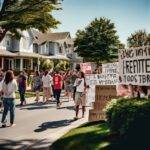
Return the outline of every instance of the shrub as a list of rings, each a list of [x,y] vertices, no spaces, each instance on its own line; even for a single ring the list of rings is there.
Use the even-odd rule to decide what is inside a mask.
[[[52,60],[48,59],[44,60],[42,60],[41,63],[41,69],[43,70],[52,69],[54,66],[54,62]]]
[[[134,135],[135,137],[136,133],[140,133],[140,136],[147,134],[145,133],[150,133],[150,100],[144,99],[121,99],[114,103],[113,101],[113,105],[111,105],[107,106],[107,110],[106,114],[107,114],[108,123],[110,127],[111,132],[116,133],[122,135]]]

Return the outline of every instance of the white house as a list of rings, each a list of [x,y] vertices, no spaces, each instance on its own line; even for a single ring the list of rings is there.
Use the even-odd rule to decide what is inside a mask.
[[[21,32],[21,36],[22,35],[20,39],[16,39],[16,38],[12,36],[12,34],[8,32],[3,40],[0,44],[0,67],[5,70],[11,69],[21,71],[25,69],[29,70],[33,70],[36,68],[37,70],[38,62],[39,58],[48,59],[52,59],[71,60],[68,58],[68,54],[72,53],[74,49],[73,47],[73,43],[70,43],[71,37],[69,32],[61,32],[55,33],[49,32],[45,33],[41,33],[34,29],[32,29],[25,31]]]

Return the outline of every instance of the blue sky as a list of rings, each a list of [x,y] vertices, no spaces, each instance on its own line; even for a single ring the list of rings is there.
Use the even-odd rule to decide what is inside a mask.
[[[146,29],[147,32],[150,32],[150,0],[64,0],[62,5],[63,9],[63,10],[59,11],[56,11],[53,13],[55,17],[56,18],[61,21],[62,24],[58,26],[58,29],[54,31],[67,31],[71,32],[72,37],[75,37],[75,34],[78,29],[84,29],[94,18],[105,17],[106,17],[112,20],[115,24],[119,36],[121,41],[126,44],[126,40],[129,35],[135,31],[141,29]]]

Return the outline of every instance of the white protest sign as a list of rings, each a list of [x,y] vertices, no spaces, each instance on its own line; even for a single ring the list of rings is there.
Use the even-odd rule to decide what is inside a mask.
[[[90,102],[94,102],[95,100],[95,86],[98,85],[117,85],[119,82],[119,75],[117,74],[90,74],[92,75],[87,75],[85,76],[86,84],[90,86],[89,87],[87,94],[87,100],[90,104]]]
[[[143,47],[134,48],[119,50],[119,73],[121,77],[123,85],[124,84],[140,85],[143,86],[150,86],[150,46],[147,46]]]
[[[110,63],[102,64],[102,73],[105,74],[118,74],[119,72],[119,63],[117,62],[113,62],[115,63]]]
[[[97,85],[115,85],[119,83],[119,75],[117,74],[90,74],[92,75],[88,75],[85,77],[87,85],[91,85],[89,86],[94,85],[94,86]]]

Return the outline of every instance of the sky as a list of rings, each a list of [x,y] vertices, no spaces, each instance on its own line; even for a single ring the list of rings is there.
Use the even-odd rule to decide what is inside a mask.
[[[140,29],[144,29],[148,32],[150,32],[150,0],[65,0],[62,2],[62,6],[63,10],[61,10],[53,12],[54,17],[60,21],[61,21],[61,23],[55,31],[61,32],[68,31],[70,32],[72,37],[74,38],[76,33],[78,29],[84,29],[90,22],[96,18],[105,17],[112,20],[115,24],[116,29],[122,43],[126,44],[126,41],[129,36],[136,31]]]

